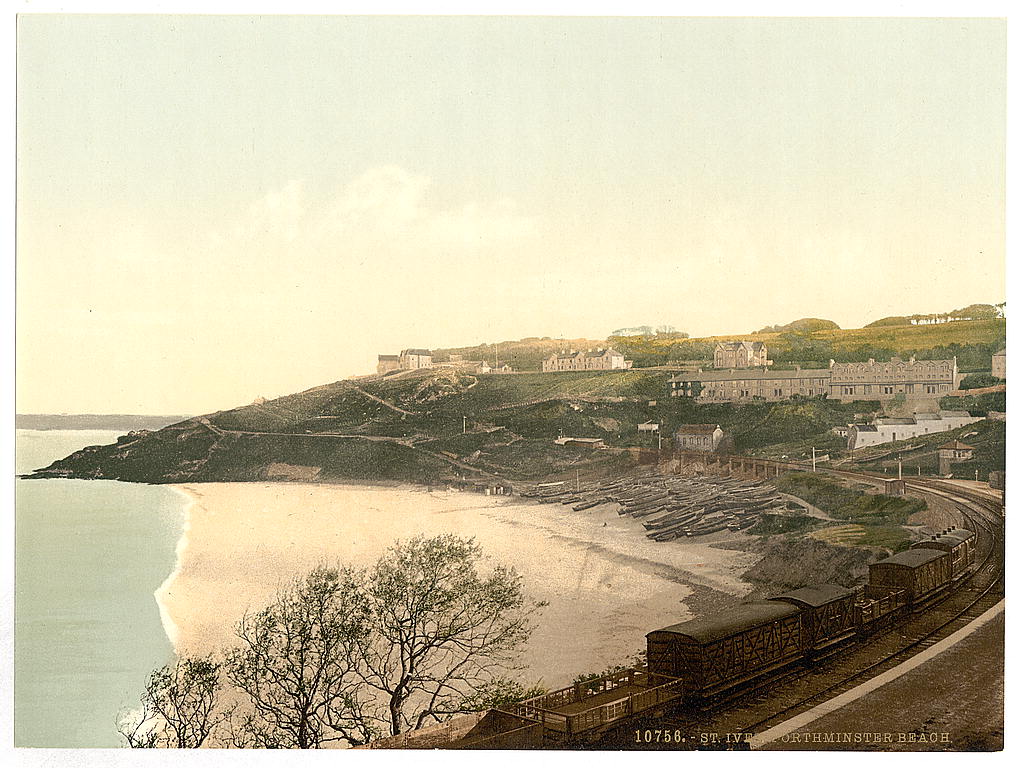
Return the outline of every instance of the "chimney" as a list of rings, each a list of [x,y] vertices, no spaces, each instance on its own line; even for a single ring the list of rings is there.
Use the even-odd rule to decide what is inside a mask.
[[[829,367],[830,369],[834,367],[835,365],[835,361],[834,359],[830,359],[829,362]]]

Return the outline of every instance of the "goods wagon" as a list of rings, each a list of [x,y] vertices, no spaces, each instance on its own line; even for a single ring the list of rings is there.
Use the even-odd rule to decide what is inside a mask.
[[[949,553],[935,549],[919,548],[904,551],[878,562],[869,565],[869,587],[883,587],[904,590],[910,603],[917,604],[936,595],[948,587],[952,579],[951,557]]]
[[[968,530],[954,528],[925,540],[912,544],[912,549],[933,549],[948,552],[951,557],[952,578],[958,578],[972,566],[975,560],[976,533]]]
[[[815,655],[834,647],[856,635],[859,617],[856,602],[858,593],[854,590],[830,584],[819,584],[804,587],[769,599],[791,604],[801,609],[801,646],[806,654]]]
[[[784,602],[758,601],[736,605],[724,616],[683,622],[649,633],[647,639],[649,668],[652,673],[681,679],[684,695],[692,697],[709,696],[726,690],[767,672],[791,663],[802,655],[800,608]]]

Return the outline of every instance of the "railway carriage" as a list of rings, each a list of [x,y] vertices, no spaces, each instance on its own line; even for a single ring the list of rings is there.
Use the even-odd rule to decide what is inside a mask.
[[[807,656],[816,656],[834,649],[847,640],[855,636],[858,628],[857,591],[832,584],[815,584],[770,598],[770,600],[788,603],[801,609],[801,647]]]
[[[945,533],[913,544],[911,549],[930,549],[948,552],[951,557],[952,578],[956,579],[968,571],[975,561],[976,533],[966,529],[953,529]]]
[[[649,633],[647,639],[649,668],[652,673],[681,679],[684,696],[702,698],[717,694],[791,663],[801,657],[801,610],[794,605],[773,601],[758,601],[736,605],[726,616],[683,622]]]
[[[904,551],[878,562],[869,565],[869,586],[905,590],[909,602],[914,605],[918,605],[940,594],[949,587],[952,580],[952,559],[950,553],[936,549],[918,548]]]

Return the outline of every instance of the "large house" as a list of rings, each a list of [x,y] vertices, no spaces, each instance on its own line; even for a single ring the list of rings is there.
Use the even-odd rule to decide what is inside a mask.
[[[848,402],[855,400],[889,400],[901,394],[911,399],[940,397],[956,390],[960,382],[956,358],[945,360],[917,360],[912,355],[906,362],[896,356],[885,362],[870,359],[866,362],[844,363],[832,363],[831,369],[832,374],[829,389],[829,398]]]
[[[622,354],[611,348],[599,350],[577,351],[553,354],[542,362],[542,370],[546,372],[627,369],[632,367],[633,361],[625,359]]]
[[[788,399],[792,396],[814,396],[827,394],[830,380],[830,371],[826,369],[799,369],[794,370],[779,370],[755,369],[751,370],[707,371],[699,370],[695,373],[677,375],[670,379],[671,395],[693,397],[702,402],[740,402],[758,400],[776,401]]]
[[[712,370],[682,373],[669,379],[672,396],[691,397],[703,402],[743,402],[757,400],[777,401],[796,396],[822,396],[847,402],[858,400],[890,400],[901,394],[912,400],[935,400],[956,390],[960,380],[955,356],[952,360],[917,360],[912,356],[907,362],[895,357],[888,362],[838,363],[831,361],[829,369],[770,370],[766,367],[755,369]]]
[[[717,450],[725,435],[719,424],[683,424],[675,431],[675,440],[677,447],[683,450],[710,452]]]
[[[423,368],[428,368],[432,366],[432,353],[425,349],[405,349],[398,355],[378,355],[377,374],[382,375],[397,370],[411,370]]]
[[[400,368],[404,370],[410,370],[424,368],[428,368],[432,366],[432,354],[430,350],[422,349],[405,349],[400,352],[399,356]]]
[[[919,413],[911,417],[885,417],[877,418],[870,424],[851,424],[848,428],[848,448],[852,450],[868,446],[908,439],[928,434],[933,434],[956,429],[981,420],[982,417],[973,417],[966,411],[950,411],[944,410],[937,413]]]
[[[768,360],[768,347],[762,342],[736,341],[720,342],[716,345],[714,352],[714,368],[743,368],[762,367],[771,365],[772,361]]]

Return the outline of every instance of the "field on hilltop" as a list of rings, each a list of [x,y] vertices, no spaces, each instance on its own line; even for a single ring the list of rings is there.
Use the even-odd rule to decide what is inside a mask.
[[[769,332],[685,339],[652,337],[612,337],[609,342],[639,366],[669,365],[674,361],[700,360],[711,361],[716,342],[740,339],[766,342],[770,357],[780,367],[798,363],[808,367],[827,367],[830,359],[840,362],[861,362],[870,359],[887,359],[892,356],[928,358],[933,359],[957,355],[962,370],[973,371],[989,370],[993,353],[1006,344],[1006,319],[991,319],[928,325],[883,326],[854,329],[830,329],[808,332]]]
[[[830,358],[840,362],[855,362],[911,355],[930,359],[957,355],[962,371],[988,371],[992,354],[1006,344],[1006,322],[1004,317],[929,325],[911,325],[877,326],[854,329],[791,330],[689,338],[681,333],[623,336],[612,336],[604,340],[532,338],[466,347],[436,349],[435,356],[438,361],[447,361],[450,355],[462,355],[465,360],[495,360],[495,348],[498,361],[510,363],[517,371],[540,371],[541,361],[553,353],[565,350],[583,350],[612,346],[634,361],[635,367],[669,366],[689,362],[695,365],[710,365],[715,344],[721,341],[742,340],[765,342],[777,367],[791,367],[798,364],[808,367],[827,367]]]

